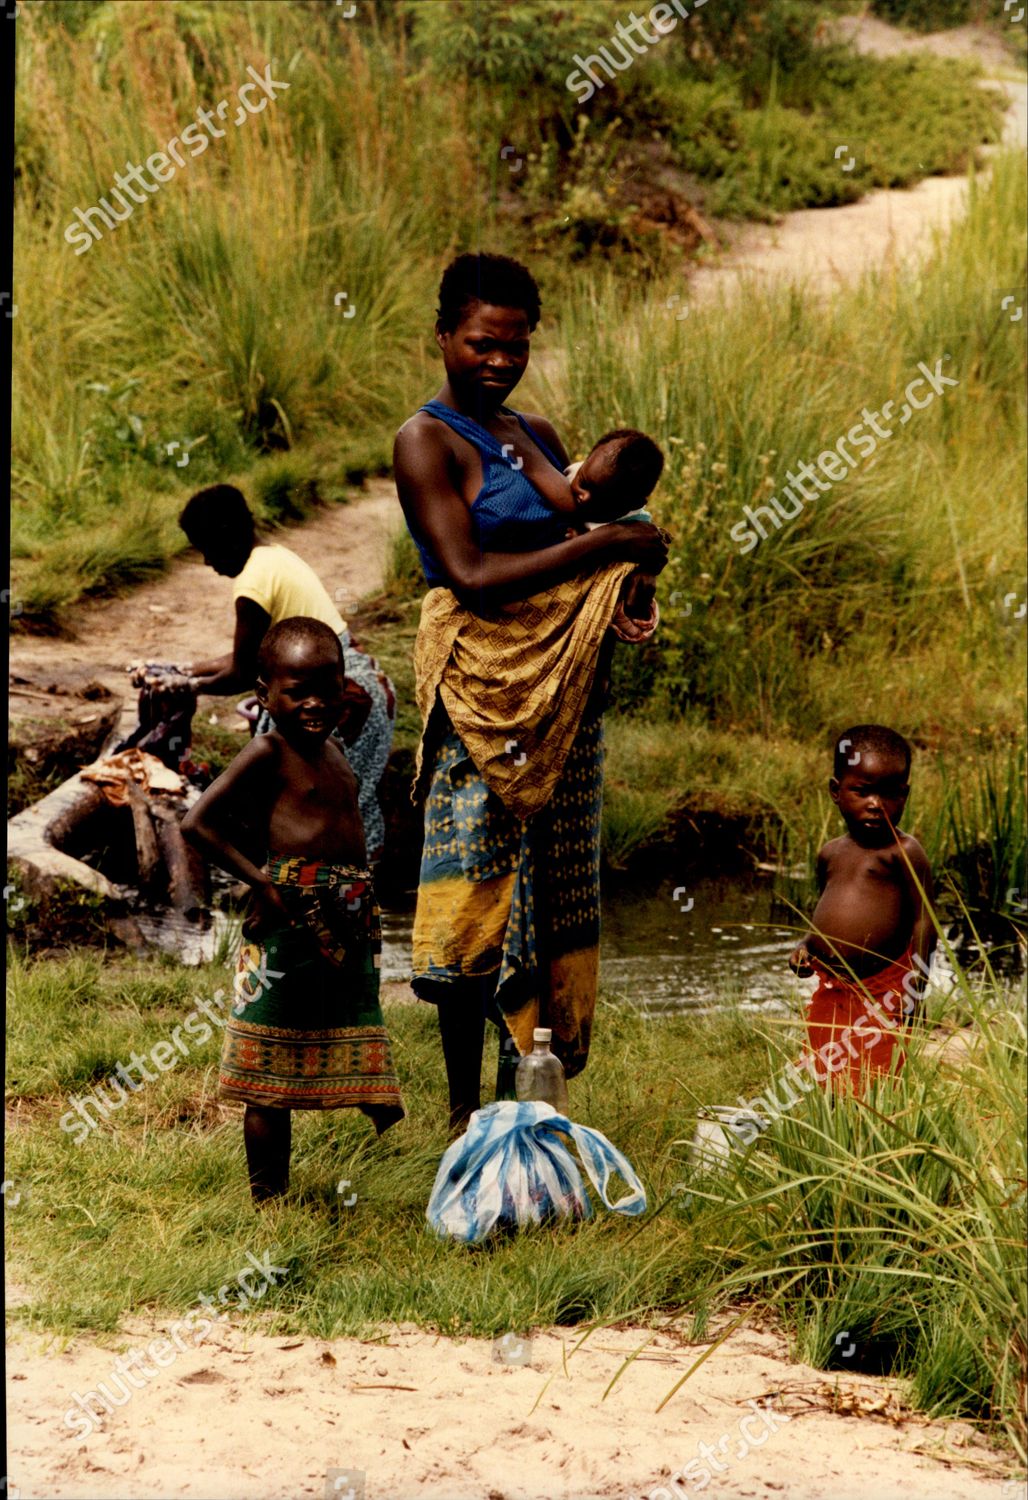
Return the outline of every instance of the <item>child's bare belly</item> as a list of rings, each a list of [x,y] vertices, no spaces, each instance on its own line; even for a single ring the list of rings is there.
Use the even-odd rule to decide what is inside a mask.
[[[359,817],[338,818],[326,823],[325,817],[305,816],[298,810],[277,809],[270,822],[268,837],[269,849],[278,856],[301,856],[311,861],[324,861],[337,864],[363,866],[366,862],[366,847]]]
[[[811,936],[807,940],[808,949],[832,969],[851,969],[862,978],[875,973],[906,952],[911,935],[911,922],[903,891],[897,887],[879,880],[859,879],[844,881],[829,881],[814,911]]]

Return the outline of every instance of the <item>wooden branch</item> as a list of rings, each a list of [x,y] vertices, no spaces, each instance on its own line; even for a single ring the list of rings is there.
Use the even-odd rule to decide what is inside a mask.
[[[76,775],[39,801],[18,814],[8,822],[8,861],[23,870],[33,886],[38,882],[45,886],[56,880],[68,880],[109,898],[118,899],[119,893],[115,886],[100,872],[56,847],[66,841],[84,819],[98,812],[106,803],[99,789]]]
[[[208,903],[206,899],[206,869],[198,853],[186,844],[182,836],[176,811],[157,802],[150,805],[156,816],[157,837],[169,877],[169,896],[172,907],[187,916],[195,916],[202,912]]]
[[[125,784],[133,821],[140,889],[148,889],[152,887],[156,873],[161,866],[161,854],[151,815],[151,806],[146,794],[137,783],[130,781]]]

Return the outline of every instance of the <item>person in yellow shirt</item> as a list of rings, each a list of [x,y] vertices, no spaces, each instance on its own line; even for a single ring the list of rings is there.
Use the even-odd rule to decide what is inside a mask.
[[[380,859],[386,831],[377,792],[391,749],[395,716],[395,690],[374,659],[360,649],[316,572],[301,558],[283,545],[265,542],[257,532],[254,517],[241,491],[230,485],[213,485],[194,494],[183,509],[178,522],[207,565],[220,575],[232,578],[235,625],[232,649],[222,656],[193,663],[186,669],[198,694],[225,695],[254,691],[258,651],[268,630],[286,618],[309,617],[330,626],[343,647],[347,684],[346,707],[334,737],[340,740],[359,782],[359,803],[370,860]],[[275,726],[266,710],[257,721],[255,733],[265,733]]]

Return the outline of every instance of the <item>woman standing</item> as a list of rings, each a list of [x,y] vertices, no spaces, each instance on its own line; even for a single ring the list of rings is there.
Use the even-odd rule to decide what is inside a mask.
[[[458,256],[443,275],[435,334],[447,374],[440,391],[399,430],[393,453],[399,499],[429,584],[416,653],[424,733],[419,759],[427,782],[426,829],[414,930],[414,992],[437,1005],[454,1128],[479,1107],[485,1018],[501,1024],[501,1093],[519,1053],[530,1049],[533,1025],[547,1023],[569,1077],[585,1067],[597,987],[603,681],[614,634],[631,643],[648,638],[657,621],[632,622],[620,607],[620,588],[632,565],[657,574],[668,560],[664,535],[647,524],[610,525],[565,540],[566,522],[551,507],[566,490],[567,453],[549,420],[512,411],[503,404],[525,371],[540,307],[538,288],[527,269],[507,257],[480,254]],[[459,702],[479,702],[500,683],[500,701],[493,709],[497,751],[471,753],[452,723]]]

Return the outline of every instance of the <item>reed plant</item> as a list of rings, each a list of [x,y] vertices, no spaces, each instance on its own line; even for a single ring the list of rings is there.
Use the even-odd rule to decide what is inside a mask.
[[[799,1357],[819,1367],[884,1371],[905,1377],[910,1401],[933,1415],[969,1416],[1001,1434],[1024,1462],[1026,1437],[1024,1401],[1028,1374],[1025,1191],[1026,1038],[1024,996],[1002,986],[987,962],[973,975],[948,951],[956,982],[950,995],[933,998],[931,1016],[943,1029],[957,1017],[967,1024],[941,1056],[937,1036],[913,1029],[900,1075],[875,1081],[861,1099],[813,1088],[785,1111],[769,1113],[770,1125],[720,1178],[690,1183],[699,1214],[712,1266],[708,1307],[752,1298],[791,1331]],[[776,1077],[790,1057],[780,1036],[769,1041],[767,1072]]]
[[[370,439],[387,455],[390,434],[423,388],[422,362],[439,259],[472,228],[471,162],[446,101],[424,79],[395,87],[398,56],[384,41],[358,37],[327,7],[203,7],[145,3],[98,7],[77,33],[26,12],[18,100],[22,161],[17,256],[33,272],[15,324],[14,548],[25,615],[46,616],[78,591],[119,583],[119,569],[90,569],[82,538],[103,533],[123,576],[139,575],[119,520],[128,509],[137,524],[151,499],[167,519],[197,484],[245,471],[265,452],[330,439],[343,469],[365,469]],[[205,106],[233,100],[225,134],[81,255],[63,240],[64,227],[109,192],[116,171],[159,150]],[[262,114],[231,124],[247,62],[289,85]],[[173,550],[171,526],[151,525],[151,554],[158,563]],[[171,60],[159,79],[153,69],[157,55]],[[433,170],[440,149],[448,171]]]

